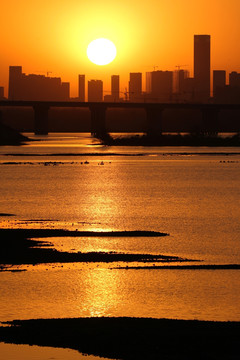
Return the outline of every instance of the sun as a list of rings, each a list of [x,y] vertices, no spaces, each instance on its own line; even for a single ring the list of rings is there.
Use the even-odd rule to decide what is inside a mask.
[[[90,61],[97,65],[106,65],[113,61],[116,56],[117,51],[115,46],[113,42],[107,39],[103,38],[98,38],[100,39],[93,40],[88,46],[87,51],[87,55]]]

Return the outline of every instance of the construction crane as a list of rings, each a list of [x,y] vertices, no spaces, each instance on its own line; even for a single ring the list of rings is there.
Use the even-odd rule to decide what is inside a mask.
[[[119,93],[123,93],[125,97],[125,101],[129,100],[128,99],[128,96],[129,94],[133,94],[135,92],[131,92],[127,91],[127,89],[126,87],[124,92],[121,92]]]
[[[152,66],[148,65],[150,66],[143,66],[149,68],[151,68],[149,67],[153,68],[153,72],[154,71],[158,68],[160,67],[156,65],[150,65]]]

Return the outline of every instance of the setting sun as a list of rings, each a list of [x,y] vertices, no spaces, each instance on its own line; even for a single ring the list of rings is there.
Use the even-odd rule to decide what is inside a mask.
[[[93,40],[88,46],[87,51],[87,55],[90,61],[97,65],[106,65],[113,61],[116,56],[116,48],[112,41],[109,40],[104,38],[98,38],[100,39]]]

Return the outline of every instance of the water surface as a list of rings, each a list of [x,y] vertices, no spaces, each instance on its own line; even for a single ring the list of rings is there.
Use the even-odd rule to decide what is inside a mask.
[[[51,242],[56,249],[66,251],[112,251],[128,253],[146,253],[178,256],[190,259],[201,260],[203,264],[240,264],[240,210],[240,150],[236,148],[175,148],[107,147],[99,145],[87,134],[51,134],[47,137],[35,137],[39,140],[22,147],[0,147],[0,213],[11,213],[12,217],[0,216],[1,227],[58,228],[98,231],[150,230],[169,233],[170,236],[160,238],[98,237],[51,238],[46,240]],[[214,320],[240,320],[240,295],[238,290],[240,285],[240,270],[151,270],[111,269],[103,264],[56,264],[24,267],[28,271],[17,273],[0,273],[1,309],[0,320],[22,319],[43,317],[122,316]]]

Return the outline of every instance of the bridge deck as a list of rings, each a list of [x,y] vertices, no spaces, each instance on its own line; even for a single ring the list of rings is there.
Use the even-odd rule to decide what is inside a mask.
[[[235,110],[240,109],[240,104],[225,104],[203,103],[162,103],[140,102],[137,103],[133,102],[89,102],[67,101],[38,101],[4,100],[0,100],[0,107],[60,107],[64,107],[95,108],[93,107],[102,108],[145,108],[154,107],[162,110],[167,108],[170,109],[203,109],[201,108],[210,109],[230,109]]]

